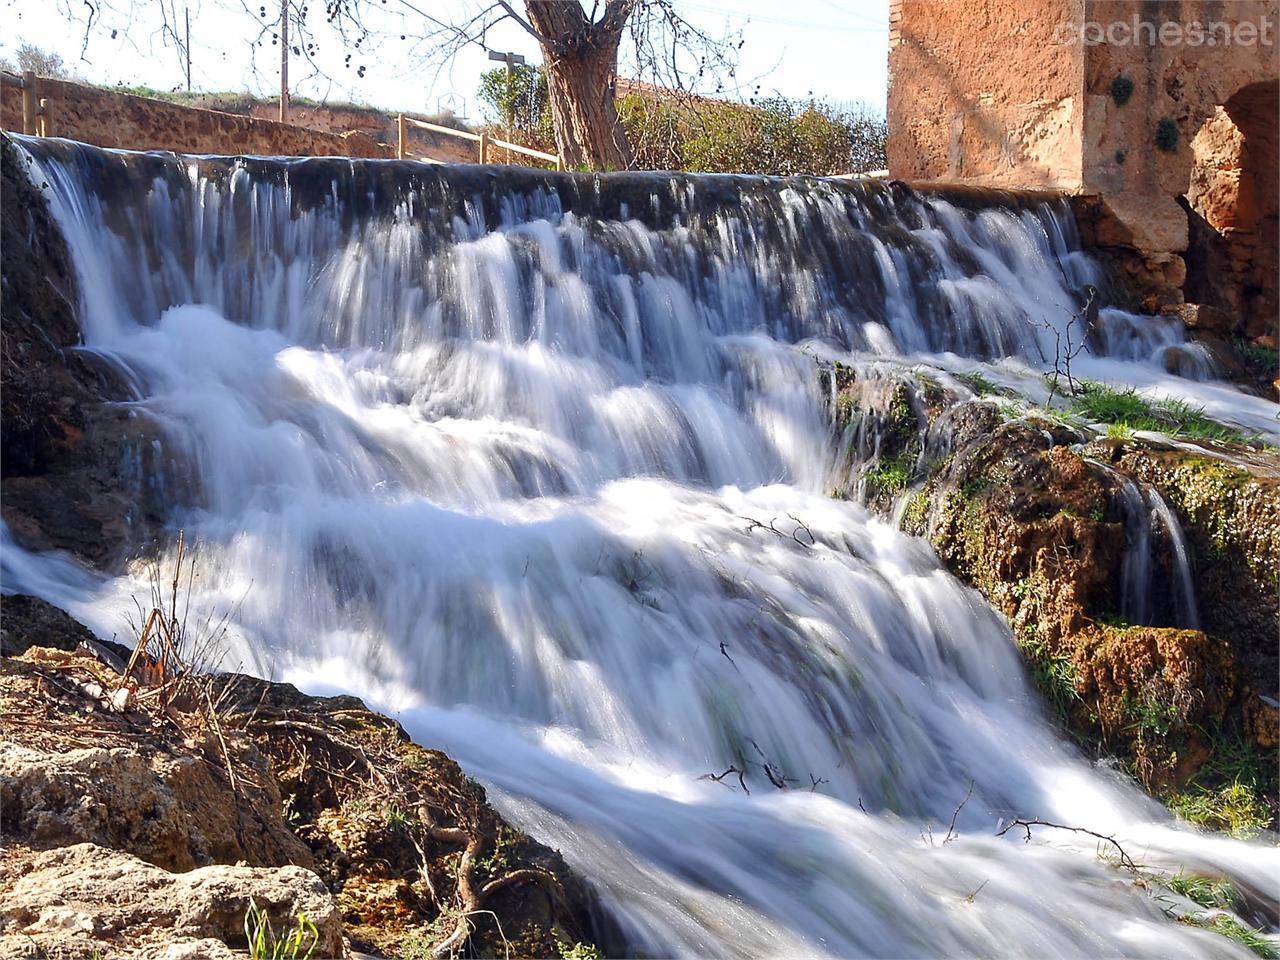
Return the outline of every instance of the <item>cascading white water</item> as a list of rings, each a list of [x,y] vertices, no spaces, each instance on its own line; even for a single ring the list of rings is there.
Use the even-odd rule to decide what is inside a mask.
[[[1005,626],[980,598],[943,571],[927,546],[824,494],[835,454],[810,350],[939,351],[1038,362],[1093,275],[1063,213],[1047,206],[972,207],[880,187],[720,178],[502,176],[379,162],[242,162],[135,156],[28,141],[78,269],[87,345],[133,375],[138,416],[155,417],[200,492],[195,503],[174,503],[171,522],[205,544],[198,603],[240,606],[236,661],[312,689],[352,691],[397,714],[418,740],[447,750],[492,789],[509,816],[558,848],[601,892],[635,953],[748,956],[1248,956],[1224,937],[1176,923],[1075,834],[1038,834],[1034,845],[992,836],[1001,818],[1040,817],[1116,834],[1148,864],[1227,872],[1248,889],[1269,892],[1279,860],[1271,848],[1186,832],[1124,779],[1089,766],[1042,717]],[[130,579],[91,584],[56,558],[34,558],[6,545],[5,588],[39,591],[108,634],[118,628]],[[1180,337],[1169,324],[1133,321],[1120,358],[1142,363]]]
[[[1200,629],[1190,550],[1180,523],[1167,502],[1155,488],[1142,488],[1132,479],[1098,460],[1089,459],[1090,463],[1116,480],[1126,532],[1126,548],[1122,563],[1122,580],[1120,594],[1120,614],[1127,623],[1149,625],[1162,623],[1187,629]],[[1172,607],[1160,620],[1156,620],[1153,599],[1153,562],[1152,535],[1158,528],[1168,541],[1170,558],[1176,575],[1171,591]]]

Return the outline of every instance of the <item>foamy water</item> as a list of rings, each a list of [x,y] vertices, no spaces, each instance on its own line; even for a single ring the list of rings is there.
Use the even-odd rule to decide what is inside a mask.
[[[137,416],[154,418],[201,496],[173,505],[170,526],[203,544],[196,604],[239,611],[230,663],[320,692],[350,691],[397,715],[418,740],[453,754],[514,820],[559,849],[602,895],[637,954],[714,956],[1249,956],[1229,940],[1178,922],[1078,834],[994,837],[1002,819],[1033,816],[1116,834],[1134,857],[1156,868],[1222,871],[1255,891],[1274,891],[1275,848],[1183,830],[1125,778],[1087,764],[1044,717],[1001,618],[941,567],[928,546],[827,495],[836,448],[813,354],[922,358],[953,369],[979,361],[1032,385],[1096,269],[1079,248],[1066,210],[1045,206],[971,208],[879,187],[702,178],[546,179],[512,187],[471,172],[384,163],[191,161],[26,141],[73,250],[87,345],[131,373]],[[1176,324],[1122,315],[1088,373],[1219,404],[1240,423],[1274,425],[1275,408],[1218,384],[1169,377],[1160,360],[1183,340]],[[32,556],[5,542],[5,590],[30,590],[63,605],[107,637],[121,628],[135,580],[94,578],[61,558]]]

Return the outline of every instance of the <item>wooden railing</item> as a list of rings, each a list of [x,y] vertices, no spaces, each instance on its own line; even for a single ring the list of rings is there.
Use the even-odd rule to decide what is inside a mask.
[[[407,134],[409,125],[436,133],[474,142],[478,144],[479,162],[483,164],[491,162],[491,148],[498,148],[555,164],[556,170],[563,170],[563,164],[560,156],[492,137],[485,131],[478,134],[421,120],[401,114],[398,117],[398,158],[403,159],[417,159],[431,163],[441,163],[446,162],[422,155],[411,155],[407,149]]]
[[[25,71],[19,76],[5,72],[0,74],[0,84],[21,89],[22,96],[23,134],[44,136],[52,136],[51,105],[49,100],[38,96],[39,79],[33,71]]]

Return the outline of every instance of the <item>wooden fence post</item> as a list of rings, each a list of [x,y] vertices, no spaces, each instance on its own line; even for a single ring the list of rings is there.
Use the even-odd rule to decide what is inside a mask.
[[[39,102],[37,128],[39,136],[44,137],[49,137],[53,135],[52,125],[50,118],[50,100],[42,97]]]
[[[479,143],[479,161],[482,165],[488,163],[489,143],[489,136],[487,131],[482,130]]]
[[[22,72],[22,92],[23,130],[24,134],[33,135],[37,132],[37,118],[36,75],[33,71],[27,70]]]
[[[407,125],[405,115],[402,113],[398,115],[398,159],[404,160],[406,156]]]

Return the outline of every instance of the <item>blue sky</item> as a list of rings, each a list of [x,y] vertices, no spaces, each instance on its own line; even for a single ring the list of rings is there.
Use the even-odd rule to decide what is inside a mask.
[[[191,15],[193,89],[274,93],[278,84],[278,55],[267,34],[265,47],[250,51],[259,8],[278,12],[279,0],[102,0],[102,17],[82,53],[84,5],[73,0],[4,0],[6,29],[0,43],[0,54],[8,57],[23,40],[60,54],[72,69],[93,82],[171,88],[185,84],[179,54],[164,32],[163,8],[180,25],[185,7]],[[676,0],[676,7],[689,21],[715,35],[740,30],[743,41],[736,80],[744,98],[759,84],[762,93],[863,102],[882,111],[885,99],[887,44],[887,0]],[[301,62],[290,68],[294,92],[321,99],[350,100],[384,108],[435,111],[446,96],[464,99],[468,116],[476,113],[475,92],[480,72],[492,66],[480,47],[469,48],[442,67],[424,67],[411,53],[411,41],[398,38],[400,28],[412,35],[414,22],[400,23],[396,0],[371,6],[382,41],[354,56],[350,67],[344,66],[345,53],[331,33],[319,30],[320,62],[326,76],[308,78]],[[515,51],[537,63],[537,43],[515,24],[505,23],[492,30],[487,39],[489,48]],[[439,16],[464,16],[490,4],[477,0],[426,0],[426,9]],[[315,5],[313,16],[320,20],[325,0],[293,0]],[[365,66],[364,78],[356,77],[356,66]]]

